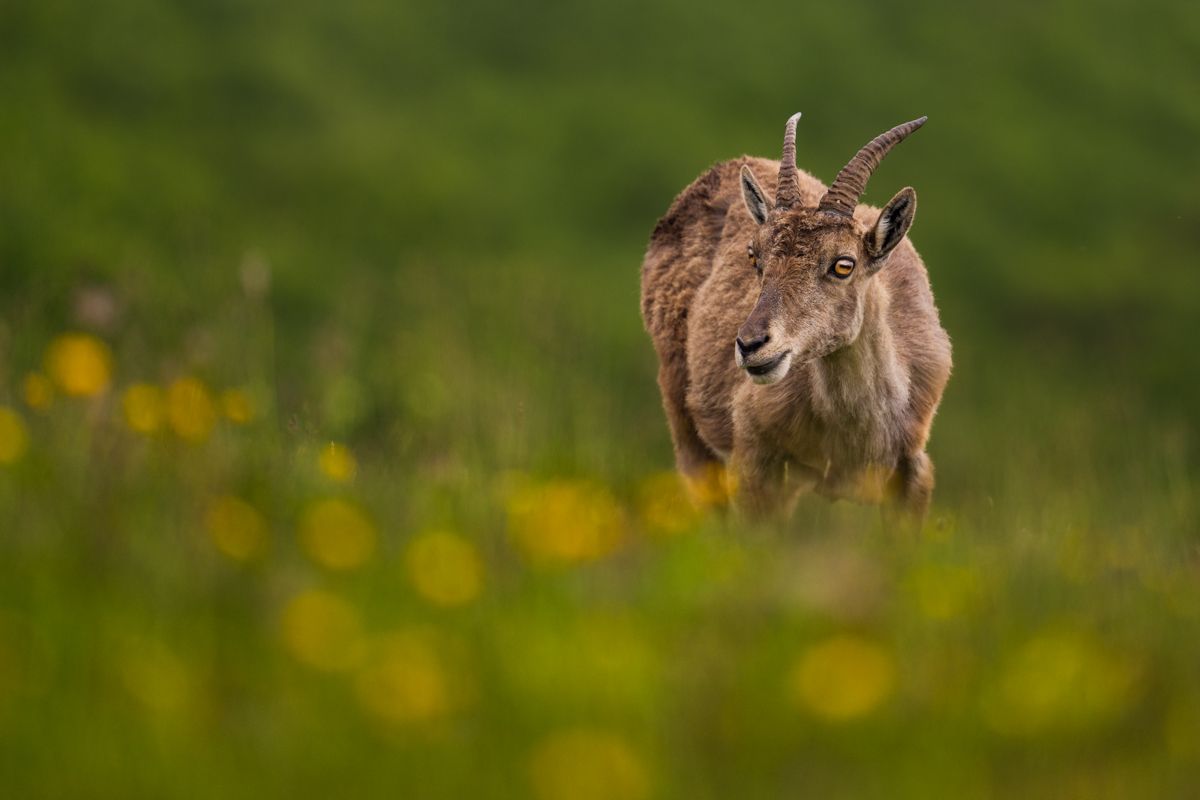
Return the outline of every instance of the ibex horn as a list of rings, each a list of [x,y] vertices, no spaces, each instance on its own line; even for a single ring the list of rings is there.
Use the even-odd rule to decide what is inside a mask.
[[[897,144],[928,121],[926,115],[918,119],[899,125],[873,139],[861,149],[839,173],[818,205],[819,210],[831,212],[852,217],[858,201],[865,189],[868,179],[887,153]],[[779,179],[783,178],[782,166]]]
[[[786,123],[781,162],[778,177],[776,195],[776,208],[790,208],[800,200],[800,194],[796,168],[796,161],[795,140],[797,123],[801,116],[799,111],[790,117]]]

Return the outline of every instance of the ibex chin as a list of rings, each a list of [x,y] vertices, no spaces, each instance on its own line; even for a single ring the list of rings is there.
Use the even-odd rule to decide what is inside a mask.
[[[658,381],[673,440],[677,467],[694,487],[727,473],[736,506],[752,516],[789,512],[801,491],[814,491],[826,497],[877,503],[917,521],[925,517],[933,487],[933,466],[924,449],[951,367],[951,346],[940,323],[923,262],[906,236],[916,212],[915,190],[904,187],[882,210],[857,203],[869,177],[889,150],[923,124],[925,117],[896,127],[866,144],[841,171],[829,188],[795,166],[796,114],[787,121],[781,163],[749,156],[715,165],[679,194],[653,232],[642,267],[642,314],[660,360]]]

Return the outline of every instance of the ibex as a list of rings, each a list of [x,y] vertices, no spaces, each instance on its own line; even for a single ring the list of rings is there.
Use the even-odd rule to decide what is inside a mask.
[[[857,203],[872,173],[890,149],[926,122],[926,117],[895,127],[861,148],[828,187],[796,167],[795,154],[796,113],[786,123],[781,163],[747,156],[715,165],[680,193],[654,229],[642,267],[642,314],[659,358],[658,381],[672,437],[677,467],[692,484],[710,482],[727,467],[735,505],[752,516],[790,512],[798,495],[807,489],[828,497],[876,503],[918,522],[927,512],[934,481],[932,464],[924,449],[951,367],[951,342],[940,324],[924,264],[906,236],[917,208],[914,189],[902,188],[882,210]]]

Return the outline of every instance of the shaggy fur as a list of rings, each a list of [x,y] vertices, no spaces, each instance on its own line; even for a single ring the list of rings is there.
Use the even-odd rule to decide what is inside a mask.
[[[933,466],[923,450],[951,367],[949,338],[941,327],[924,264],[908,239],[902,237],[915,212],[916,194],[906,188],[884,210],[858,204],[852,217],[817,210],[828,188],[807,173],[794,171],[796,203],[771,209],[762,225],[751,216],[757,190],[771,206],[781,162],[744,157],[715,165],[680,193],[654,229],[642,267],[642,315],[660,361],[658,381],[674,444],[677,467],[687,477],[701,482],[728,465],[736,505],[752,515],[789,511],[799,491],[869,502],[889,500],[915,518],[924,516],[933,487]],[[834,278],[829,265],[844,255],[857,263],[849,279]],[[742,180],[742,167],[748,167],[753,178]],[[771,371],[756,376],[747,367]]]

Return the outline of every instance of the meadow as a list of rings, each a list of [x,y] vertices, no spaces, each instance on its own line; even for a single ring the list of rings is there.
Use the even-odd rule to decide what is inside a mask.
[[[16,2],[0,4],[0,793],[7,797],[534,797],[538,800],[763,797],[1193,797],[1200,782],[1200,353],[1200,194],[1200,9],[1187,3],[833,4],[548,3],[198,2]],[[865,140],[924,113],[931,119],[875,173],[865,200],[879,205],[905,184],[921,197],[911,237],[925,259],[956,362],[929,448],[939,475],[930,521],[918,535],[889,536],[874,509],[805,499],[787,524],[755,527],[693,504],[674,475],[651,347],[638,315],[638,268],[649,231],[677,192],[714,161],[747,153],[776,157],[785,118],[800,109],[799,164],[827,182]]]

